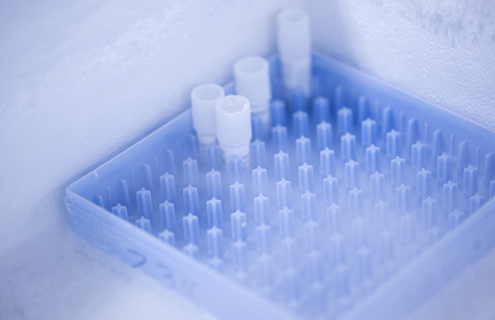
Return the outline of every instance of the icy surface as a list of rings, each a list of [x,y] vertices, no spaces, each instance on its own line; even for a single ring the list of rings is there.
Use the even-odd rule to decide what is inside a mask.
[[[364,70],[402,89],[448,109],[491,129],[495,129],[495,56],[494,3],[490,1],[444,0],[393,1],[367,0],[304,1],[262,0],[213,1],[153,0],[136,2],[111,0],[107,1],[5,1],[0,2],[0,194],[0,318],[56,319],[79,318],[174,318],[195,319],[208,316],[189,302],[138,272],[106,256],[83,255],[74,249],[68,239],[63,197],[69,184],[137,141],[187,107],[189,91],[199,83],[215,81],[223,83],[232,77],[232,65],[239,58],[249,54],[266,55],[275,50],[275,14],[282,8],[300,2],[310,15],[316,49]],[[452,282],[408,319],[439,319],[494,318],[495,308],[489,299],[494,296],[495,251]]]
[[[495,2],[484,0],[413,0],[390,1],[376,0],[340,0],[330,1],[310,0],[307,7],[312,22],[314,42],[316,49],[367,72],[405,91],[446,109],[490,129],[495,131],[495,77],[495,57],[493,53],[495,49]]]

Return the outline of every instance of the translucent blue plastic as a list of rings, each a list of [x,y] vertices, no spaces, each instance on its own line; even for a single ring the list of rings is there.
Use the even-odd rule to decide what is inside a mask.
[[[495,185],[495,133],[406,94],[326,57],[313,55],[313,99],[306,101],[297,90],[291,94],[291,103],[284,101],[277,57],[270,58],[273,94],[272,111],[273,127],[269,137],[263,136],[262,121],[253,116],[253,139],[250,150],[250,168],[246,171],[241,159],[232,158],[225,164],[217,145],[207,146],[201,159],[188,110],[124,152],[71,185],[67,191],[66,204],[71,229],[80,236],[187,296],[222,319],[294,319],[298,318],[393,319],[412,310],[467,265],[484,255],[495,243]],[[233,82],[225,86],[226,94],[234,93]]]

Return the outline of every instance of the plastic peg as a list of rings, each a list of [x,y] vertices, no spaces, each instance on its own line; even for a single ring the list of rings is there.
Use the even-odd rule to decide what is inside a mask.
[[[358,114],[359,122],[361,123],[366,119],[370,117],[370,106],[369,99],[365,96],[363,95],[359,97],[358,102]]]
[[[443,185],[443,208],[446,213],[449,213],[453,211],[457,208],[458,204],[458,186],[457,184],[452,182],[453,181],[449,181],[449,182]]]
[[[206,166],[207,170],[221,170],[219,169],[223,167],[223,164],[221,158],[221,151],[220,147],[216,144],[210,144],[205,147],[206,159]]]
[[[337,233],[341,233],[343,232],[342,211],[341,207],[335,204],[332,204],[326,208],[326,215],[327,231],[332,235]]]
[[[153,211],[151,193],[150,191],[143,188],[141,190],[136,193],[137,200],[137,204],[139,216],[143,217],[147,219],[152,223],[153,221]]]
[[[120,200],[122,205],[128,208],[132,207],[131,206],[131,203],[129,194],[129,190],[128,186],[127,181],[123,179],[119,179],[118,181],[119,189]]]
[[[491,181],[495,179],[495,154],[490,152],[485,157],[484,167],[483,176],[485,184],[487,188]]]
[[[256,113],[252,112],[251,117],[252,139],[255,140],[265,141],[267,134],[267,133],[270,129],[270,114],[267,109],[261,113]]]
[[[316,206],[316,196],[315,194],[308,191],[301,195],[301,208],[302,216],[304,221],[310,221],[308,220],[318,221],[318,212]]]
[[[387,230],[383,230],[379,235],[379,254],[382,261],[383,262],[388,262],[393,261],[394,257],[395,257],[394,250],[394,244],[393,237],[391,232]]]
[[[319,96],[313,99],[313,116],[316,124],[318,124],[322,122],[330,123],[330,109],[329,100],[323,96]]]
[[[323,149],[325,150],[320,151],[320,171],[323,178],[327,177],[330,175],[335,176],[336,172],[335,156],[335,152],[333,150],[329,150],[328,148]]]
[[[222,230],[223,226],[223,217],[222,202],[216,198],[212,198],[212,199],[207,201],[206,204],[207,210],[208,228],[216,227]]]
[[[343,135],[347,133],[348,133],[352,134],[354,130],[353,129],[353,114],[352,110],[346,107],[343,107],[337,111],[337,123],[338,125],[339,135]]]
[[[257,167],[266,168],[266,153],[265,142],[259,140],[255,140],[255,141],[251,143],[251,162],[253,166],[253,167]]]
[[[230,195],[231,209],[232,212],[239,211],[245,212],[246,206],[245,194],[245,190],[244,185],[237,182],[235,183],[229,187],[230,191]]]
[[[346,163],[350,161],[351,160],[357,160],[356,155],[356,141],[355,136],[348,133],[347,133],[341,137],[341,153],[343,162]]]
[[[401,133],[394,130],[392,130],[386,134],[386,152],[389,159],[393,159],[400,156],[401,154]]]
[[[221,259],[223,255],[223,233],[222,229],[218,228],[214,225],[213,227],[207,230],[207,234],[208,252],[210,258],[217,258]]]
[[[255,221],[257,225],[264,224],[270,224],[271,222],[271,216],[269,206],[269,198],[265,196],[261,195],[260,195],[255,198],[254,199],[254,203]]]
[[[459,145],[456,161],[457,172],[457,176],[460,181],[460,177],[462,177],[464,169],[469,166],[469,146],[467,142],[468,141],[461,141]]]
[[[119,202],[116,207],[115,205],[112,209],[112,213],[128,222],[128,212],[126,206],[122,206]]]
[[[353,188],[352,190],[348,192],[349,214],[354,217],[357,216],[363,216],[364,212],[364,208],[363,191],[356,188]]]
[[[380,201],[380,200],[384,200],[385,202],[385,176],[386,175],[376,172],[370,176],[370,195],[371,203],[376,203]]]
[[[286,269],[295,268],[297,267],[296,244],[296,242],[294,238],[290,237],[285,237],[281,242],[283,261],[283,265],[284,265]]]
[[[397,157],[392,160],[391,161],[391,180],[392,190],[393,190],[398,187],[402,184],[406,184],[407,183],[406,176],[406,163],[405,159],[404,159]]]
[[[305,112],[308,110],[307,105],[307,96],[304,90],[299,88],[295,88],[295,89],[290,90],[290,105],[292,112],[296,112],[301,111]]]
[[[217,198],[215,199],[222,200],[222,186],[221,173],[217,171],[213,170],[212,170],[206,173],[207,200],[208,199]]]
[[[255,229],[256,244],[257,246],[258,254],[270,254],[271,252],[271,242],[270,244],[271,236],[271,228],[269,225],[263,224],[259,224]]]
[[[442,155],[437,158],[437,179],[441,184],[445,184],[446,183],[450,180],[452,180],[452,157],[444,153]]]
[[[258,166],[256,169],[252,170],[252,175],[253,195],[256,196],[261,194],[265,195],[269,195],[268,194],[267,170],[262,168]]]
[[[435,159],[441,155],[444,151],[444,143],[442,130],[438,129],[434,131],[433,135],[433,139],[432,146],[433,144],[432,151],[432,158]]]
[[[297,163],[299,166],[305,164],[303,163],[312,164],[311,157],[311,144],[310,139],[307,138],[303,136],[297,139],[296,140],[296,153]]]
[[[366,148],[372,145],[376,145],[377,143],[377,128],[376,121],[372,120],[368,117],[367,119],[361,122],[361,126],[362,142],[364,148]]]
[[[408,213],[404,215],[401,219],[401,234],[402,240],[405,245],[409,245],[415,242],[416,241],[415,218],[414,216]]]
[[[236,182],[243,183],[244,179],[244,168],[248,168],[249,166],[249,161],[245,162],[242,157],[236,156],[238,155],[234,155],[230,157],[229,157],[227,161],[227,169],[229,178],[232,183]]]
[[[290,180],[289,154],[280,151],[274,155],[275,178],[278,182],[279,181],[283,179]]]
[[[167,243],[171,245],[171,246],[175,246],[175,237],[174,233],[168,230],[164,230],[164,231],[158,234],[158,238]]]
[[[332,176],[328,176],[327,178],[323,179],[323,192],[326,205],[328,206],[332,204],[338,204],[340,203],[339,198],[338,183],[338,179]]]
[[[184,239],[185,243],[191,243],[197,245],[199,244],[199,223],[198,218],[197,216],[190,213],[184,217],[183,218]]]
[[[411,189],[410,187],[403,184],[396,188],[396,211],[399,215],[403,215],[409,213],[411,213]]]
[[[423,168],[421,171],[417,172],[417,185],[416,183],[417,195],[418,199],[423,200],[432,195],[432,176],[430,171],[426,170]]]
[[[390,207],[388,203],[383,201],[383,200],[378,201],[380,202],[375,203],[374,208],[374,213],[373,211],[375,225],[378,230],[382,230],[389,229],[390,227]]]
[[[282,100],[276,99],[271,102],[271,113],[272,125],[275,126],[279,125],[282,126],[286,126],[287,124],[287,114],[286,105],[284,101]]]
[[[237,211],[231,214],[231,223],[232,237],[234,242],[237,241],[245,241],[247,237],[247,223],[246,216],[245,212]]]
[[[189,186],[183,189],[184,211],[186,213],[191,213],[196,216],[200,214],[199,199],[198,192],[197,188],[190,185]]]
[[[476,194],[470,197],[469,205],[469,209],[470,215],[474,214],[477,210],[483,206],[485,202],[485,200],[484,196],[483,196],[478,193],[476,193]]]
[[[411,165],[414,171],[414,172],[418,172],[426,167],[426,145],[418,141],[414,144],[412,145],[411,150]]]
[[[465,217],[463,212],[456,209],[449,214],[449,229],[452,230],[459,226],[463,221]]]
[[[370,175],[376,172],[381,172],[380,152],[380,148],[374,145],[372,145],[366,148],[366,165],[367,173]]]
[[[407,147],[411,146],[415,143],[419,142],[419,134],[418,121],[414,118],[410,118],[407,123]],[[422,169],[421,167],[419,170]]]
[[[278,209],[280,210],[286,207],[290,209],[292,208],[292,195],[291,182],[284,179],[282,179],[282,180],[276,183],[277,193],[277,201]]]
[[[309,137],[309,121],[307,112],[299,111],[298,111],[293,114],[292,119],[293,128],[294,132],[294,138],[298,138],[302,136]]]
[[[316,129],[317,137],[317,142],[318,150],[322,150],[326,148],[331,148],[333,147],[332,134],[332,127],[330,123],[325,122],[321,122],[317,125]]]
[[[284,209],[279,210],[278,216],[279,220],[279,228],[280,234],[282,238],[289,237],[294,237],[295,235],[294,215],[293,210],[290,209],[286,207],[282,208]]]
[[[334,110],[338,110],[342,108],[344,105],[344,90],[343,86],[339,85],[336,85],[334,89]]]
[[[288,149],[288,144],[287,131],[286,127],[280,126],[282,125],[278,125],[272,128],[272,138],[274,149],[277,151],[287,151]]]
[[[248,269],[248,246],[246,242],[242,241],[235,241],[231,247],[235,269],[237,275],[242,281],[245,277]]]
[[[309,165],[305,162],[304,164],[300,166],[298,170],[299,176],[299,187],[301,194],[302,194],[309,191],[310,192],[314,192],[314,178],[313,167]]]
[[[478,191],[478,169],[470,165],[466,168],[463,171],[463,186],[464,194],[465,194],[470,197],[470,196],[474,196]]]
[[[319,227],[318,223],[312,220],[308,220],[304,225],[304,235],[306,250],[310,252],[311,251],[317,251],[319,248]]]
[[[439,227],[435,226],[432,227],[432,228],[428,230],[428,241],[429,245],[431,245],[437,241],[439,240],[442,235],[442,231]]]
[[[345,182],[347,190],[348,191],[360,187],[360,176],[359,163],[352,160],[348,161],[350,162],[345,163]]]
[[[145,231],[149,233],[151,233],[151,227],[150,220],[145,218],[143,215],[142,217],[138,219],[134,222],[136,226]]]
[[[352,235],[353,243],[356,248],[367,246],[368,242],[367,229],[366,220],[363,218],[358,216],[358,217],[353,220],[352,223]]]
[[[344,241],[344,237],[340,234],[338,233],[331,236],[330,241],[330,248],[331,260],[334,265],[345,263],[346,259],[346,250]]]
[[[159,205],[159,210],[161,226],[161,230],[165,230],[166,229],[172,233],[176,233],[176,217],[175,208],[174,204],[167,201],[165,201],[165,202]]]
[[[144,188],[148,190],[154,190],[154,186],[152,176],[151,168],[149,164],[145,163],[141,165],[141,171],[143,179]]]
[[[385,140],[388,133],[393,130],[394,124],[394,117],[392,109],[389,107],[387,107],[383,109],[382,118],[382,136],[384,140]]]
[[[189,158],[183,161],[183,180],[185,185],[188,186],[186,185],[198,186],[198,180],[199,182],[198,173],[198,166],[197,161],[191,158]]]
[[[422,221],[424,226],[428,229],[429,229],[438,224],[439,220],[437,205],[437,200],[430,197],[428,197],[428,198],[422,201]]]

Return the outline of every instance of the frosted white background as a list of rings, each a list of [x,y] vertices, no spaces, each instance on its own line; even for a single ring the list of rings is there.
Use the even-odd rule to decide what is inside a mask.
[[[315,49],[370,73],[393,85],[461,115],[495,131],[495,4],[491,1],[446,1],[312,0],[306,1],[258,0],[214,1],[154,0],[135,2],[125,0],[95,1],[14,1],[2,0],[0,7],[0,319],[103,319],[112,318],[185,319],[212,318],[187,300],[113,258],[89,248],[76,251],[67,228],[63,199],[68,185],[149,133],[189,106],[188,94],[193,87],[205,81],[223,83],[231,78],[233,61],[248,54],[267,55],[275,50],[275,15],[281,8],[297,5],[307,10],[311,18]],[[487,319],[495,317],[495,307],[490,299],[495,295],[495,250],[466,270],[432,299],[410,315],[407,319]]]

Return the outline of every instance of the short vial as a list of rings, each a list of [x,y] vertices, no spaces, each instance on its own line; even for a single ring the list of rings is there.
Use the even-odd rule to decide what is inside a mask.
[[[252,115],[262,119],[264,133],[267,137],[271,127],[270,105],[271,97],[271,89],[269,73],[269,64],[267,60],[258,56],[251,56],[238,60],[234,66],[234,71],[237,94],[246,97],[250,103]]]
[[[206,155],[205,147],[210,144],[214,144],[217,140],[216,127],[216,106],[218,101],[225,96],[224,90],[221,86],[211,83],[213,84],[206,84],[200,85],[193,89],[191,93],[193,127],[196,131],[200,152],[200,156],[204,158]]]
[[[234,156],[240,157],[243,163],[243,167],[247,170],[249,167],[249,159],[250,141],[252,137],[251,118],[251,109],[249,100],[243,96],[237,95],[228,95],[218,101],[216,108],[216,126],[217,138],[224,158],[227,163],[230,158]]]
[[[278,48],[282,66],[282,70],[283,82],[289,95],[293,90],[298,89],[303,91],[307,98],[311,95],[311,40],[309,23],[309,19],[307,13],[299,9],[286,9],[278,14],[277,21],[278,28],[277,32]]]

